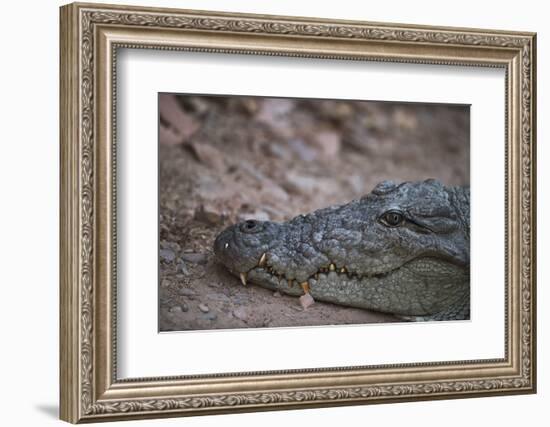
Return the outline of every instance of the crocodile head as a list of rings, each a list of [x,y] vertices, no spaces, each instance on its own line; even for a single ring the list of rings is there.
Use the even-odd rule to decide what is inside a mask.
[[[284,223],[248,220],[227,228],[215,239],[214,250],[217,258],[245,284],[249,282],[296,296],[308,291],[316,299],[402,315],[438,318],[466,318],[469,314],[469,189],[457,187],[449,188],[434,180],[420,182],[406,182],[398,185],[390,181],[381,182],[368,195],[344,205],[326,208],[293,219]]]

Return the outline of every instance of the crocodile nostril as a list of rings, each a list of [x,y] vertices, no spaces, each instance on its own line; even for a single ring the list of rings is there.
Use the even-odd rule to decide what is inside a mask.
[[[263,223],[259,221],[253,220],[247,220],[240,224],[240,230],[245,233],[255,233],[263,230]]]

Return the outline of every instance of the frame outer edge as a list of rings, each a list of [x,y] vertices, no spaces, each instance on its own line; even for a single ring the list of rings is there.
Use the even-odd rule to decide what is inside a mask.
[[[71,4],[83,9],[92,9],[108,11],[118,11],[123,10],[129,13],[146,13],[177,14],[185,13],[199,17],[212,18],[210,19],[221,18],[246,18],[270,21],[285,21],[297,23],[309,24],[313,23],[320,24],[330,24],[334,25],[351,26],[357,25],[362,26],[366,25],[380,27],[408,29],[413,30],[440,31],[443,29],[454,32],[460,32],[464,31],[470,33],[524,37],[532,37],[537,33],[529,31],[518,31],[489,28],[483,28],[454,26],[446,27],[432,24],[428,25],[417,24],[389,21],[366,21],[362,19],[338,19],[317,17],[310,15],[304,15],[300,16],[244,12],[226,11],[202,9],[192,9],[179,7],[145,6],[139,5],[117,4],[98,2],[99,3],[85,1],[83,2],[78,1]]]
[[[537,33],[532,33],[530,42],[531,50],[531,73],[530,77],[531,89],[530,120],[531,136],[531,233],[531,317],[531,384],[532,392],[536,394],[538,381],[537,372],[537,271],[537,181],[537,99]]]
[[[81,110],[97,95],[94,78],[97,70],[93,69],[91,81],[85,58],[94,63],[94,37],[84,39],[81,33],[90,21],[81,21],[81,13],[86,6],[95,11],[121,11],[182,13],[191,11],[79,3],[61,7],[60,13],[61,26],[60,39],[60,162],[61,166],[60,229],[60,377],[61,419],[72,423],[144,418],[316,407],[383,402],[381,400],[355,396],[356,389],[346,389],[333,400],[336,389],[310,390],[297,390],[292,393],[271,391],[258,395],[244,392],[227,397],[223,395],[193,396],[183,400],[160,398],[97,401],[95,372],[96,332],[88,322],[96,315],[95,306],[98,295],[94,290],[97,278],[89,268],[95,265],[95,245],[86,239],[95,235],[97,224],[94,220],[96,197],[94,181],[97,169],[94,140],[95,116],[96,111]],[[530,313],[524,317],[527,332],[520,337],[526,339],[519,357],[527,361],[522,377],[516,379],[496,378],[478,382],[480,388],[471,388],[471,396],[532,393],[536,390],[535,290],[536,276],[535,261],[536,245],[535,111],[536,37],[534,33],[515,33],[468,30],[459,43],[451,37],[459,28],[419,27],[431,32],[446,31],[446,37],[431,39],[418,33],[419,41],[425,45],[454,44],[498,46],[511,49],[531,49],[523,59],[531,62],[520,69],[527,70],[527,90],[519,86],[519,94],[526,92],[531,96],[523,99],[523,111],[531,116],[526,120],[517,122],[530,136],[522,140],[528,153],[520,158],[528,164],[517,173],[526,173],[525,187],[519,191],[519,198],[525,193],[526,213],[523,217],[527,224],[525,234],[529,240],[524,255],[529,258],[525,265],[528,276],[523,295],[524,310]],[[343,39],[347,35],[333,32],[331,28],[315,18],[265,17],[259,15],[208,13],[196,11],[199,29],[214,31],[234,31],[234,27],[217,28],[215,18],[242,17],[254,24],[269,18],[283,19],[296,37],[314,37],[296,24],[302,23],[330,39]],[[412,393],[400,393],[389,398],[390,402],[471,397],[443,387],[439,392],[435,384],[417,384],[425,388],[417,391],[411,383]],[[254,26],[243,28],[237,26],[237,31],[247,34],[256,31]],[[266,33],[281,35],[284,29],[267,27]],[[416,31],[398,35],[397,39],[415,38]],[[363,38],[363,33],[356,32],[349,34],[354,38]],[[403,384],[403,391],[408,391],[409,384]],[[418,27],[405,26],[406,31]],[[196,24],[192,22],[188,27],[194,29]],[[149,25],[147,18],[141,25]],[[350,22],[334,21],[344,25]],[[274,401],[264,401],[267,396]],[[393,24],[386,24],[390,31]],[[322,391],[328,393],[323,399]]]
[[[78,132],[78,98],[79,94],[78,83],[78,28],[77,9],[74,4],[60,7],[60,37],[59,41],[60,53],[60,94],[60,120],[59,124],[60,142],[60,243],[60,292],[59,296],[60,306],[59,342],[60,350],[59,358],[60,364],[59,376],[60,380],[59,395],[60,399],[59,418],[70,423],[78,422],[80,415],[79,363],[80,358],[79,345],[79,264],[78,211],[78,178],[79,160],[78,149],[79,145]]]

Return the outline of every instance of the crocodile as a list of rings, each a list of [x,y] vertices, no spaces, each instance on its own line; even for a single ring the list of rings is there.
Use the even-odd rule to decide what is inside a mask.
[[[214,243],[214,255],[230,272],[239,277],[244,285],[251,282],[269,289],[296,296],[309,296],[315,300],[388,313],[407,320],[468,320],[470,315],[470,186],[445,186],[434,178],[422,181],[395,183],[391,181],[382,181],[367,195],[346,204],[320,209],[308,214],[302,214],[286,222],[247,220],[228,227],[219,234]]]

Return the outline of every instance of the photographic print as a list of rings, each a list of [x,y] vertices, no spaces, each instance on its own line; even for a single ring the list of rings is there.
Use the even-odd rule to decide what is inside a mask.
[[[466,105],[406,103],[353,100],[305,99],[160,93],[159,100],[159,331],[311,326],[403,322],[469,320],[470,313],[470,108]]]

